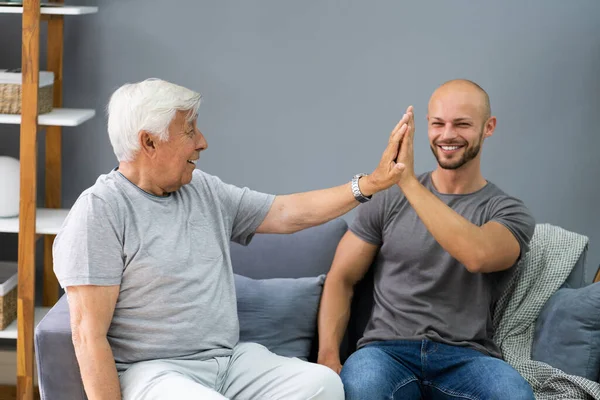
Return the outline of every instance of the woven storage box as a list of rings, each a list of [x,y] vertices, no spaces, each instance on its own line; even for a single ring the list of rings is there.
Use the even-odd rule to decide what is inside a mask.
[[[17,288],[18,266],[17,262],[4,262],[0,261],[0,330],[3,330],[15,320],[17,316]]]
[[[20,70],[0,70],[0,114],[21,114],[22,80],[22,75]],[[53,108],[53,91],[54,73],[40,70],[38,98],[38,114],[49,113]]]

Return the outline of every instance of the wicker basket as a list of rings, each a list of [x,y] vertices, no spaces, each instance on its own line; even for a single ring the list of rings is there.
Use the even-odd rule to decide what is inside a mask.
[[[22,76],[19,70],[10,71],[4,70],[0,70],[0,114],[21,114]],[[52,111],[53,107],[53,93],[54,73],[41,70],[39,80],[38,103],[38,114],[43,114]]]
[[[0,330],[3,330],[15,320],[17,316],[17,287],[18,265],[14,262],[0,262]]]

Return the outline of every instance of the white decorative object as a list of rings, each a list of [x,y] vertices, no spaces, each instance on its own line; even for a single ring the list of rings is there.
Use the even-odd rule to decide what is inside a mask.
[[[0,156],[0,218],[14,217],[19,215],[20,183],[20,164],[18,159],[6,156]]]

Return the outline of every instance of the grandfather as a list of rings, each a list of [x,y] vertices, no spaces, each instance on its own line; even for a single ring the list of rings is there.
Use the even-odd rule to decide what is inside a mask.
[[[54,244],[55,273],[68,295],[74,345],[88,399],[344,399],[344,392],[339,376],[327,367],[273,354],[259,344],[240,343],[234,284],[229,245],[231,240],[247,246],[255,233],[290,233],[324,223],[349,211],[372,195],[397,183],[404,166],[395,162],[401,140],[411,114],[410,108],[392,132],[378,167],[370,175],[356,176],[349,183],[329,189],[282,196],[275,196],[233,186],[195,168],[201,151],[207,149],[207,142],[196,126],[201,94],[166,81],[153,79],[122,86],[112,95],[108,108],[108,133],[119,165],[82,193],[73,206]]]

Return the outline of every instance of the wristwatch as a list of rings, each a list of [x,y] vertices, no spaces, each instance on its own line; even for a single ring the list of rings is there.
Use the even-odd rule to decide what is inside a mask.
[[[367,174],[361,173],[359,173],[352,178],[351,186],[353,194],[356,200],[360,202],[361,203],[365,203],[369,201],[372,197],[373,196],[364,196],[362,192],[360,190],[358,182],[361,177],[367,176]]]

